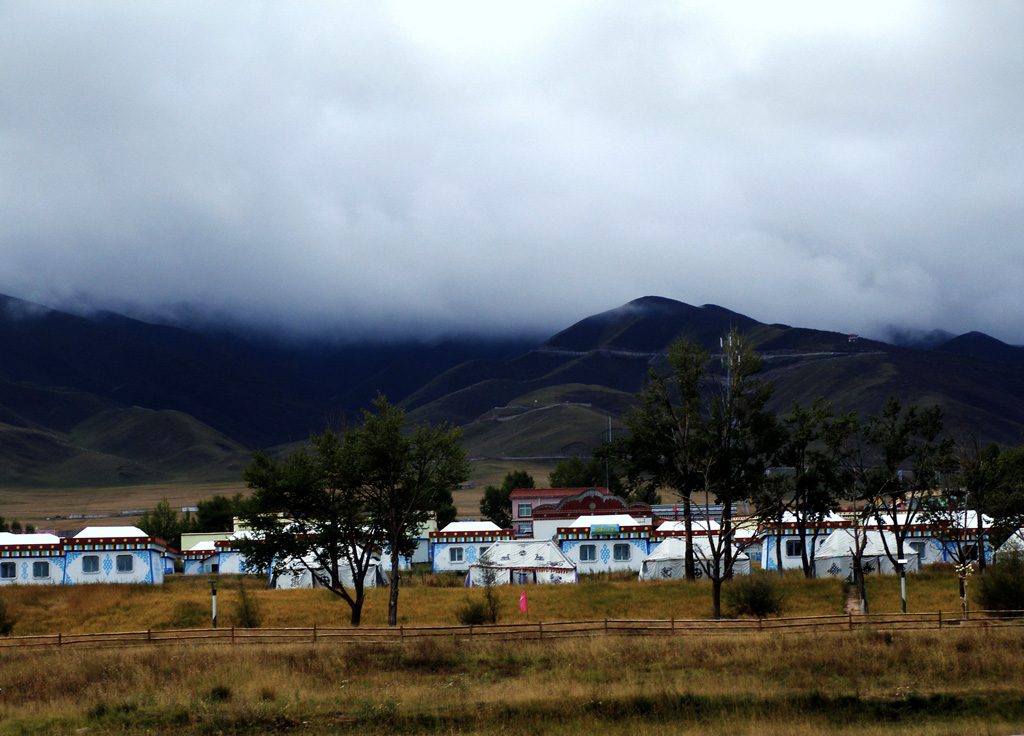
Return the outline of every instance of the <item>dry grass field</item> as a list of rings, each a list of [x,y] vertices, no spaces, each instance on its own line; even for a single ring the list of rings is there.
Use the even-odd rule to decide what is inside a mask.
[[[139,515],[118,516],[114,519],[97,519],[67,518],[72,515],[115,514],[128,510],[152,510],[162,499],[167,499],[172,508],[188,507],[217,495],[234,496],[237,492],[249,493],[241,478],[236,482],[202,483],[174,483],[126,486],[58,488],[0,487],[0,512],[7,520],[16,519],[23,523],[30,523],[41,529],[58,531],[79,528],[86,525],[131,524],[138,521]],[[506,473],[520,469],[528,471],[540,486],[544,486],[557,461],[514,461],[488,460],[474,463],[471,477],[464,487],[453,492],[453,497],[460,519],[480,518],[479,503],[487,484],[500,485]]]
[[[822,634],[755,633],[662,638],[605,636],[537,641],[414,639],[399,643],[179,644],[125,648],[0,649],[0,734],[267,734],[271,733],[574,734],[1007,734],[1024,732],[1024,627],[967,631],[953,627],[939,631],[859,631]],[[160,586],[9,587],[0,592],[18,621],[14,634],[131,631],[209,626],[210,578],[179,576]],[[707,618],[711,595],[707,583],[643,583],[621,576],[587,578],[577,586],[529,587],[529,617],[518,612],[519,588],[501,588],[504,621],[595,620],[605,618]],[[345,626],[349,608],[324,590],[271,591],[254,578],[243,580],[256,598],[265,627]],[[408,626],[455,625],[457,608],[482,591],[459,588],[459,577],[410,574],[400,596],[400,621]],[[787,575],[780,583],[787,593],[787,616],[842,613],[846,591],[840,582]],[[911,610],[957,611],[955,576],[947,569],[908,578]],[[900,610],[897,578],[871,578],[869,594],[875,612]],[[221,626],[232,624],[241,577],[217,578]],[[384,625],[387,591],[370,590],[364,615],[366,626]]]

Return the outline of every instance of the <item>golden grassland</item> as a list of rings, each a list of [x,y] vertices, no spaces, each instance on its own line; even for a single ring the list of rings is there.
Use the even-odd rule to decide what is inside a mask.
[[[1019,733],[1024,725],[1024,637],[1018,629],[898,633],[864,631],[829,634],[651,638],[613,637],[517,642],[418,639],[399,644],[177,645],[128,649],[40,650],[32,656],[0,651],[0,734],[100,733],[256,734],[271,733],[574,734],[1000,734]]]
[[[958,631],[955,627],[941,631],[860,631],[820,634],[749,633],[711,636],[605,637],[535,641],[455,641],[451,639],[413,639],[398,643],[178,644],[117,649],[0,649],[0,734],[105,733],[247,734],[251,733],[596,734],[1004,734],[1024,732],[1024,627]],[[163,585],[13,586],[1,590],[9,611],[19,618],[14,634],[79,633],[209,626],[210,578],[177,576]],[[530,586],[529,621],[599,620],[603,618],[706,618],[711,608],[708,583],[640,583],[623,575],[587,577],[577,586]],[[230,625],[242,583],[256,599],[266,627],[344,626],[349,607],[324,590],[265,591],[258,579],[228,576],[217,579],[221,625]],[[408,573],[400,596],[400,621],[408,626],[455,625],[457,608],[482,591],[461,589],[457,575],[432,576]],[[788,574],[779,581],[787,595],[787,615],[823,615],[843,612],[846,585]],[[957,611],[956,580],[951,571],[941,569],[907,578],[912,611]],[[869,596],[873,612],[896,612],[900,605],[898,578],[870,578]],[[370,589],[363,618],[366,626],[384,625],[388,591]],[[521,588],[500,588],[504,621],[524,621],[517,604]]]
[[[217,582],[219,611],[225,622],[238,603],[240,583],[256,598],[266,627],[347,626],[350,609],[346,603],[326,590],[266,590],[263,579],[255,576],[223,576],[216,578],[180,575],[169,577],[163,585],[8,586],[1,591],[8,608],[17,619],[14,635],[91,633],[208,626],[211,603],[210,579]],[[617,619],[705,619],[711,615],[711,590],[709,582],[682,583],[677,581],[639,583],[634,574],[582,576],[580,585],[529,587],[529,622]],[[405,575],[399,598],[399,623],[408,626],[441,626],[457,624],[455,610],[482,592],[463,588],[460,574],[428,575],[418,571]],[[833,579],[805,580],[799,573],[789,572],[778,581],[785,595],[785,616],[831,615],[844,613],[848,590],[844,582]],[[908,611],[913,612],[945,612],[951,616],[960,609],[955,573],[942,568],[908,577]],[[899,578],[880,576],[867,580],[872,613],[899,612],[901,607]],[[388,589],[367,589],[362,621],[365,626],[386,625]],[[521,587],[502,586],[497,589],[507,621],[527,620],[517,609]]]

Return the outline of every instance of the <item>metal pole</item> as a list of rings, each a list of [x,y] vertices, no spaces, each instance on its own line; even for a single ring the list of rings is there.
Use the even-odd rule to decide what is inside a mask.
[[[217,595],[216,584],[214,580],[211,580],[212,602],[212,628],[217,629]]]
[[[907,560],[902,558],[897,561],[900,567],[901,583],[902,613],[907,614],[906,585],[906,568]]]

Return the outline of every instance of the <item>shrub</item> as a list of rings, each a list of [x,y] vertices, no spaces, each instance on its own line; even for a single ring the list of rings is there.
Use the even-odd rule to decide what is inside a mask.
[[[239,576],[239,597],[235,604],[233,621],[236,626],[243,628],[260,628],[263,619],[262,613],[256,596],[247,589],[243,578]]]
[[[9,636],[13,631],[14,627],[17,623],[18,617],[11,613],[4,598],[0,595],[0,636]]]
[[[467,600],[465,605],[456,610],[456,616],[458,621],[464,625],[480,625],[488,623],[490,613],[486,601]]]
[[[998,562],[988,567],[985,574],[981,576],[977,584],[979,602],[984,610],[999,612],[1020,611],[1024,610],[1024,553],[1014,552],[1009,554],[1001,555]]]
[[[760,619],[773,615],[779,615],[783,611],[784,595],[772,576],[763,574],[737,577],[724,590],[726,609],[730,616],[753,616]]]

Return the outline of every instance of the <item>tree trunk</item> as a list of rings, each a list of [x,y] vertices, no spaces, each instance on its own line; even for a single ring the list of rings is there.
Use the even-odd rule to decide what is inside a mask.
[[[783,529],[783,517],[780,515],[777,520],[778,524],[776,538],[775,550],[776,554],[777,570],[778,577],[782,578],[783,572],[782,543]]]
[[[351,614],[350,624],[354,627],[359,627],[361,620],[361,612],[364,600],[364,594],[362,590],[357,590],[355,599],[350,602]]]
[[[686,579],[692,581],[696,580],[696,569],[692,542],[693,538],[692,531],[692,510],[691,503],[688,493],[684,499],[684,530],[686,546],[685,549],[685,571]]]
[[[713,612],[712,617],[714,620],[718,620],[722,618],[721,607],[721,591],[723,579],[723,575],[719,574],[712,577],[713,603]]]
[[[861,606],[861,613],[865,615],[869,614],[868,601],[866,591],[865,577],[864,575],[860,557],[856,557],[854,561],[855,568],[854,574]]]
[[[393,541],[391,545],[390,553],[391,559],[391,570],[388,612],[388,626],[397,626],[397,615],[399,588],[399,561],[400,557],[397,546]]]
[[[978,555],[979,573],[984,573],[986,568],[984,541],[984,531],[982,513],[979,508],[975,511],[977,518],[977,524],[976,547],[978,551]]]

